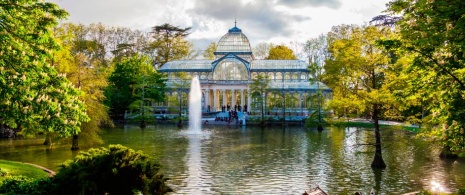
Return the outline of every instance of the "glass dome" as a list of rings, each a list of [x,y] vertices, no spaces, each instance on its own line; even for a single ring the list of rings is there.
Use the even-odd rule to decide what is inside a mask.
[[[232,27],[228,32],[228,33],[223,36],[219,41],[217,45],[217,49],[216,52],[226,53],[233,52],[241,52],[239,53],[250,52],[251,54],[252,50],[248,39],[242,32],[241,29],[240,29],[236,27]]]
[[[236,59],[230,58],[222,61],[218,64],[216,66],[214,72],[214,80],[248,80],[248,72],[246,67],[243,63]]]

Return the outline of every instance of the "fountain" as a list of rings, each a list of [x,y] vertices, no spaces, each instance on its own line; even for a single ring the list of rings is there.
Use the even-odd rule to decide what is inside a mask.
[[[192,79],[191,86],[189,96],[189,127],[188,132],[194,134],[196,134],[200,133],[201,129],[201,114],[202,116],[201,109],[201,97],[202,97],[199,80],[197,76]]]

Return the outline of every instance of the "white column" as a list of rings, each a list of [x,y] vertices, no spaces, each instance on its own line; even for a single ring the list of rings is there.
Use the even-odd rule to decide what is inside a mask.
[[[231,101],[231,106],[232,110],[234,110],[235,102],[235,91],[233,88],[231,91],[232,98]]]
[[[223,106],[223,105],[226,106],[227,106],[226,103],[226,90],[222,89],[224,90],[222,90],[223,98],[222,97],[223,101],[221,106]]]
[[[205,103],[204,104],[205,110],[208,111],[208,106],[210,105],[209,100],[209,96],[210,92],[209,94],[210,90],[209,89],[205,89],[204,96],[205,99],[204,100]]]
[[[216,111],[217,111],[218,104],[217,103],[217,99],[218,99],[216,95],[217,94],[217,90],[215,89],[213,89],[213,110]]]

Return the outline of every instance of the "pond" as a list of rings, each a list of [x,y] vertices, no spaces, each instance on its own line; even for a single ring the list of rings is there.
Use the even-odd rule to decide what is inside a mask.
[[[163,164],[165,174],[170,178],[169,182],[178,194],[301,194],[312,186],[318,185],[330,194],[354,194],[357,190],[367,193],[372,189],[378,190],[378,194],[400,194],[423,189],[431,189],[438,184],[446,191],[454,191],[459,188],[465,188],[465,159],[443,161],[438,158],[440,148],[433,143],[415,139],[411,132],[399,130],[382,130],[384,144],[383,157],[388,167],[382,171],[373,171],[370,166],[374,153],[373,148],[359,145],[373,142],[373,130],[358,128],[328,128],[322,132],[301,127],[269,127],[265,128],[253,127],[208,126],[203,128],[202,134],[193,135],[170,125],[149,126],[143,130],[136,126],[127,125],[119,128],[108,130],[102,136],[106,144],[121,144],[143,152],[153,157]],[[0,158],[33,163],[57,170],[60,163],[75,156],[76,152],[69,151],[69,147],[56,147],[52,149],[41,145],[44,139],[31,139],[27,140],[0,140]]]

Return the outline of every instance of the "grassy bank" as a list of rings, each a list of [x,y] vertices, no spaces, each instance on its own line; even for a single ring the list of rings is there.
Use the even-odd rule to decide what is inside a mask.
[[[2,183],[5,178],[12,176],[21,176],[19,175],[25,176],[31,178],[36,178],[45,177],[49,174],[48,173],[41,169],[31,165],[19,162],[0,160],[0,170],[1,168],[0,175],[0,184]],[[1,173],[6,173],[3,177]]]

